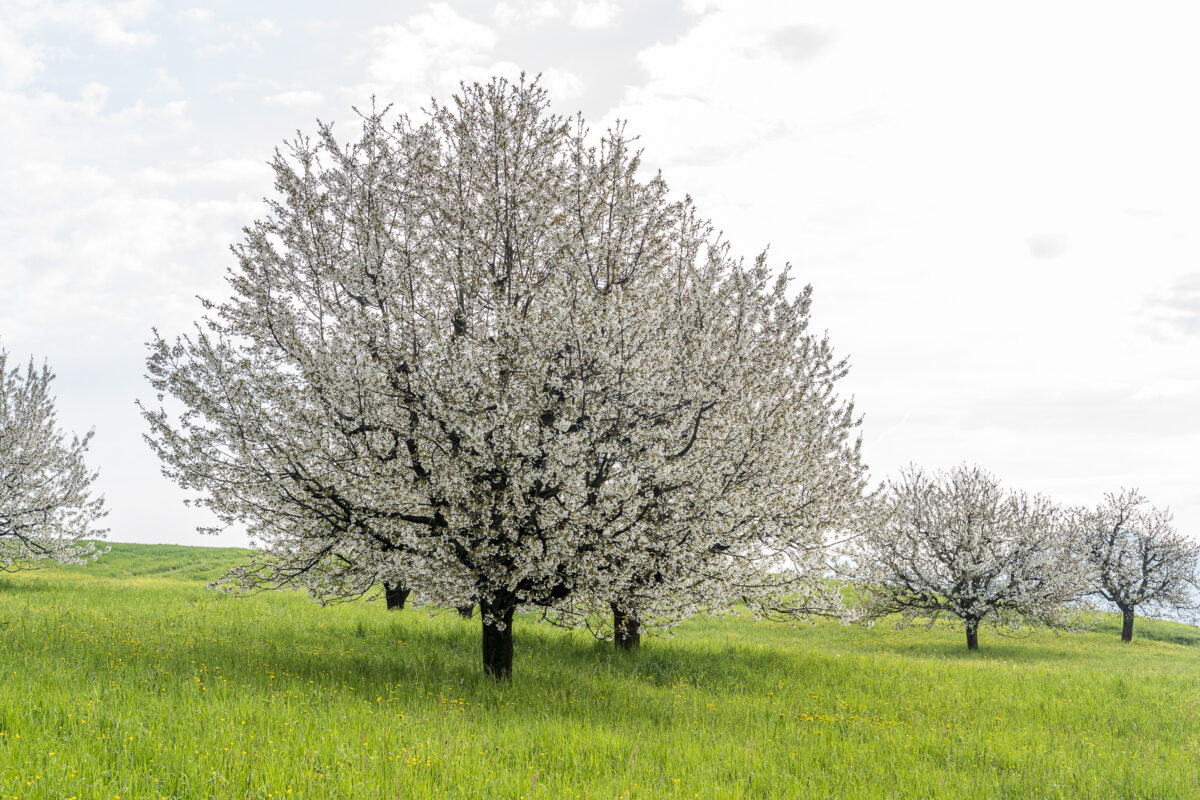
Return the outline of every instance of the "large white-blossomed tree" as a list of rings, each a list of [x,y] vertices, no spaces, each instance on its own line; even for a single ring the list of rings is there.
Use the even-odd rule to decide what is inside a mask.
[[[1074,540],[1063,513],[1046,497],[1005,490],[994,476],[976,466],[961,465],[946,472],[928,473],[912,466],[887,483],[882,494],[879,520],[850,547],[850,565],[857,575],[862,615],[868,622],[894,614],[900,627],[922,618],[932,622],[945,613],[963,621],[968,649],[977,650],[979,626],[988,624],[1011,629],[1033,624],[1068,630],[1080,630],[1088,620],[1080,598],[1087,590],[1088,570],[1074,547]]]
[[[226,578],[242,590],[299,584],[320,598],[354,597],[380,581],[408,587],[424,602],[481,608],[484,671],[501,678],[511,673],[513,615],[520,609],[559,609],[581,596],[615,602],[631,586],[651,602],[691,580],[693,602],[732,603],[738,583],[799,543],[811,549],[820,532],[786,530],[798,503],[831,508],[854,495],[861,480],[853,416],[828,389],[844,369],[824,340],[807,332],[809,294],[788,299],[785,278],[772,277],[764,259],[740,262],[686,201],[672,201],[662,177],[641,178],[638,157],[620,128],[594,142],[582,123],[552,115],[537,83],[471,85],[423,122],[371,112],[357,141],[342,145],[325,125],[315,139],[297,138],[273,160],[279,197],[236,247],[230,299],[212,304],[194,334],[171,342],[155,337],[147,364],[152,385],[183,408],[146,407],[151,442],[169,474],[227,523],[246,523],[260,547],[255,560]]]
[[[1179,534],[1174,527],[1172,515],[1168,510],[1149,507],[1139,491],[1127,489],[1107,496],[1095,509],[1079,511],[1075,523],[1083,550],[1093,571],[1092,590],[1096,596],[1116,606],[1123,616],[1122,642],[1132,641],[1135,613],[1139,611],[1145,615],[1195,611],[1197,606],[1196,592],[1200,587],[1200,544]]]
[[[38,368],[31,359],[24,368],[8,366],[8,353],[0,349],[0,569],[11,571],[57,563],[80,564],[99,555],[94,542],[80,540],[102,538],[107,532],[94,525],[105,514],[102,496],[92,496],[92,484],[98,474],[87,469],[84,458],[93,433],[67,438],[59,428],[50,385],[54,376],[48,365]]]

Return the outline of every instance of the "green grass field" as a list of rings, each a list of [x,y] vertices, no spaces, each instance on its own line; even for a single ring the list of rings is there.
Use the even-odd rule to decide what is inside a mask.
[[[1138,619],[1133,645],[1122,645],[1112,619],[1085,635],[1036,634],[1019,640],[981,632],[981,651],[968,655],[960,629],[844,628],[832,623],[795,628],[732,618],[694,620],[669,640],[650,640],[635,654],[619,654],[586,636],[520,620],[512,685],[497,685],[480,675],[478,623],[424,610],[385,611],[381,602],[322,607],[291,591],[238,600],[207,590],[203,584],[243,557],[237,550],[119,544],[94,565],[12,575],[0,581],[0,799],[51,798],[472,798],[1200,798],[1200,629]]]

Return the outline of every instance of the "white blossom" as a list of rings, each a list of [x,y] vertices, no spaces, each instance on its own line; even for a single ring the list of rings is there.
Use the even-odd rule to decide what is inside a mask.
[[[81,564],[100,554],[93,542],[80,540],[102,538],[107,531],[93,526],[105,514],[102,497],[91,497],[91,485],[97,473],[88,471],[83,460],[93,432],[67,439],[58,427],[54,401],[49,388],[54,376],[47,364],[38,369],[31,358],[25,368],[8,368],[8,353],[0,349],[0,569],[11,571],[57,563]]]

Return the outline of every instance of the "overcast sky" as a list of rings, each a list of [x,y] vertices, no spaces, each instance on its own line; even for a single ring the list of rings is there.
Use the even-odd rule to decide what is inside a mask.
[[[595,128],[620,117],[642,138],[646,162],[701,208],[747,257],[766,247],[815,288],[814,318],[853,367],[845,387],[865,416],[863,451],[877,479],[911,461],[932,468],[977,461],[1014,487],[1044,492],[1063,502],[1092,504],[1120,486],[1139,486],[1155,504],[1173,507],[1181,530],[1200,537],[1200,54],[1190,4],[1077,2],[931,3],[556,0],[414,3],[221,2],[187,9],[177,3],[7,0],[0,4],[0,344],[15,357],[50,360],[64,428],[97,431],[89,461],[100,468],[113,541],[242,544],[238,532],[202,537],[193,526],[207,522],[159,472],[133,401],[151,396],[143,379],[145,343],[154,325],[167,334],[183,331],[201,310],[195,296],[224,297],[228,247],[265,208],[273,147],[298,129],[313,132],[317,118],[348,123],[371,96],[415,112],[432,96],[447,99],[460,80],[541,72],[556,112],[582,111]]]

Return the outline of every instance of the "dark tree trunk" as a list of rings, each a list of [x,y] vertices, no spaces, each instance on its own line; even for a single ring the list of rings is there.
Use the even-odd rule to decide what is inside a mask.
[[[384,586],[387,610],[394,610],[403,609],[410,593],[410,589],[402,584],[395,584],[385,582]]]
[[[1135,614],[1135,610],[1133,606],[1126,608],[1122,608],[1123,620],[1121,638],[1122,642],[1131,642],[1133,637],[1133,629]]]
[[[627,651],[632,651],[640,648],[640,627],[639,622],[635,616],[628,614],[616,603],[611,603],[610,606],[613,612],[614,632],[614,642],[617,649]]]
[[[468,605],[457,606],[456,610],[460,617],[464,619],[471,619],[473,615],[474,605],[472,604],[466,604]]]
[[[965,622],[968,651],[973,651],[978,650],[978,621],[974,620],[968,620]]]
[[[513,636],[512,625],[515,608],[513,604],[490,604],[481,600],[479,604],[482,622],[482,651],[484,672],[499,681],[511,680],[513,654]]]

